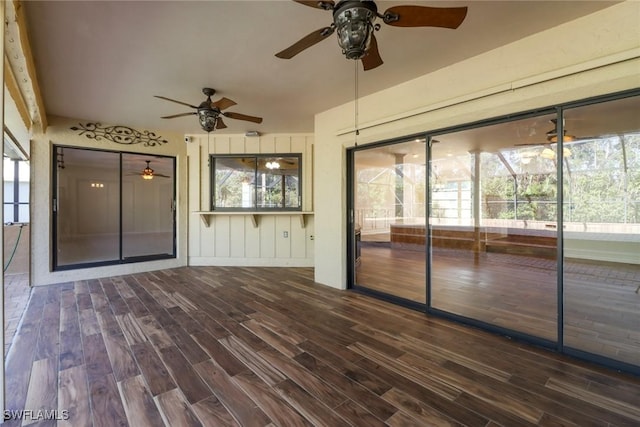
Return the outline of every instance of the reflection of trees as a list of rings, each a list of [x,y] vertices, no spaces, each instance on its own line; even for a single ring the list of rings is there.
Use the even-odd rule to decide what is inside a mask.
[[[640,134],[614,136],[565,144],[569,151],[564,163],[564,186],[565,218],[573,222],[600,222],[617,223],[640,222]],[[518,164],[518,153],[522,149],[515,149],[505,153],[506,165],[494,154],[483,154],[481,167],[482,175],[481,183],[484,200],[484,218],[527,219],[545,221],[556,220],[556,160],[537,157],[531,158],[524,164]],[[518,173],[509,174],[509,167]]]

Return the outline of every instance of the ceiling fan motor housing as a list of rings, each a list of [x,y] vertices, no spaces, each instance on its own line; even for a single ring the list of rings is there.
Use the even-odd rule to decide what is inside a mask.
[[[372,34],[374,29],[373,22],[376,18],[377,14],[377,8],[374,2],[370,1],[345,1],[338,4],[333,13],[335,27],[337,31],[338,41],[343,53],[347,58],[356,60],[364,57],[371,43]]]

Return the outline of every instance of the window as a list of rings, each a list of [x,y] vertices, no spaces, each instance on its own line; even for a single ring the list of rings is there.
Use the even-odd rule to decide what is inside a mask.
[[[301,154],[272,154],[268,155],[211,155],[212,175],[212,210],[301,210]]]
[[[53,264],[54,270],[60,270],[158,259],[175,258],[175,158],[168,157],[56,146],[53,153],[54,211]]]

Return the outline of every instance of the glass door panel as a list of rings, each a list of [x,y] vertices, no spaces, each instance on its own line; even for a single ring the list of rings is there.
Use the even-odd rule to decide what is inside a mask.
[[[488,324],[548,340],[557,340],[557,284],[556,145],[548,140],[547,132],[555,128],[552,115],[530,118],[437,136],[431,145],[430,168],[430,215],[429,219],[431,254],[431,307]]]
[[[59,267],[77,264],[95,263],[119,260],[119,187],[120,183],[119,162],[119,153],[115,153],[63,147],[56,147],[56,178],[57,186],[55,199],[56,243],[55,265]]]
[[[565,130],[563,184],[564,210],[564,342],[565,346],[634,365],[640,367],[640,243],[640,96],[564,110]]]
[[[139,257],[159,255],[174,255],[174,159],[147,155],[128,154],[122,153],[123,174],[122,185],[122,248],[124,260]]]
[[[355,286],[364,288],[420,304],[426,304],[426,232],[425,209],[426,170],[425,159],[426,153],[425,140],[421,139],[354,151],[353,177],[355,262]]]

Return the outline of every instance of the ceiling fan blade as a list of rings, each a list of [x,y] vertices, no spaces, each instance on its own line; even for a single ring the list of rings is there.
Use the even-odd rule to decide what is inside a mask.
[[[314,1],[296,0],[292,0],[297,3],[311,7],[316,8],[327,10],[329,10],[333,9],[334,5],[334,1],[330,0],[324,0],[320,1],[316,0]]]
[[[290,59],[299,53],[308,48],[316,44],[330,36],[334,31],[334,27],[325,27],[315,31],[304,37],[289,47],[274,55],[279,58],[286,59]]]
[[[169,119],[179,117],[187,116],[191,115],[195,115],[198,113],[196,112],[191,112],[187,113],[183,113],[172,115],[160,117],[164,119]]]
[[[379,66],[383,64],[383,61],[380,56],[378,49],[377,41],[374,34],[372,34],[371,44],[365,56],[361,60],[365,71],[370,70]]]
[[[222,129],[227,128],[227,125],[223,122],[222,117],[218,116],[216,123],[216,129]]]
[[[172,99],[166,97],[154,95],[154,97],[177,103],[183,105],[188,106],[192,108],[196,108],[197,109],[199,107],[190,104]]]
[[[263,119],[259,117],[251,116],[233,112],[228,112],[226,113],[220,113],[223,115],[230,118],[239,120],[243,120],[252,122],[257,123],[262,123]]]
[[[155,173],[152,175],[155,177],[167,178],[171,178],[172,177],[167,175]]]
[[[225,97],[224,97],[219,100],[211,103],[212,108],[216,106],[219,110],[223,110],[237,104],[236,102]]]
[[[467,7],[461,7],[439,8],[423,6],[414,6],[408,5],[406,6],[398,6],[392,7],[385,11],[384,15],[384,22],[392,26],[407,27],[418,27],[422,26],[439,27],[455,29],[464,21],[467,13]],[[397,15],[398,19],[394,19]]]

